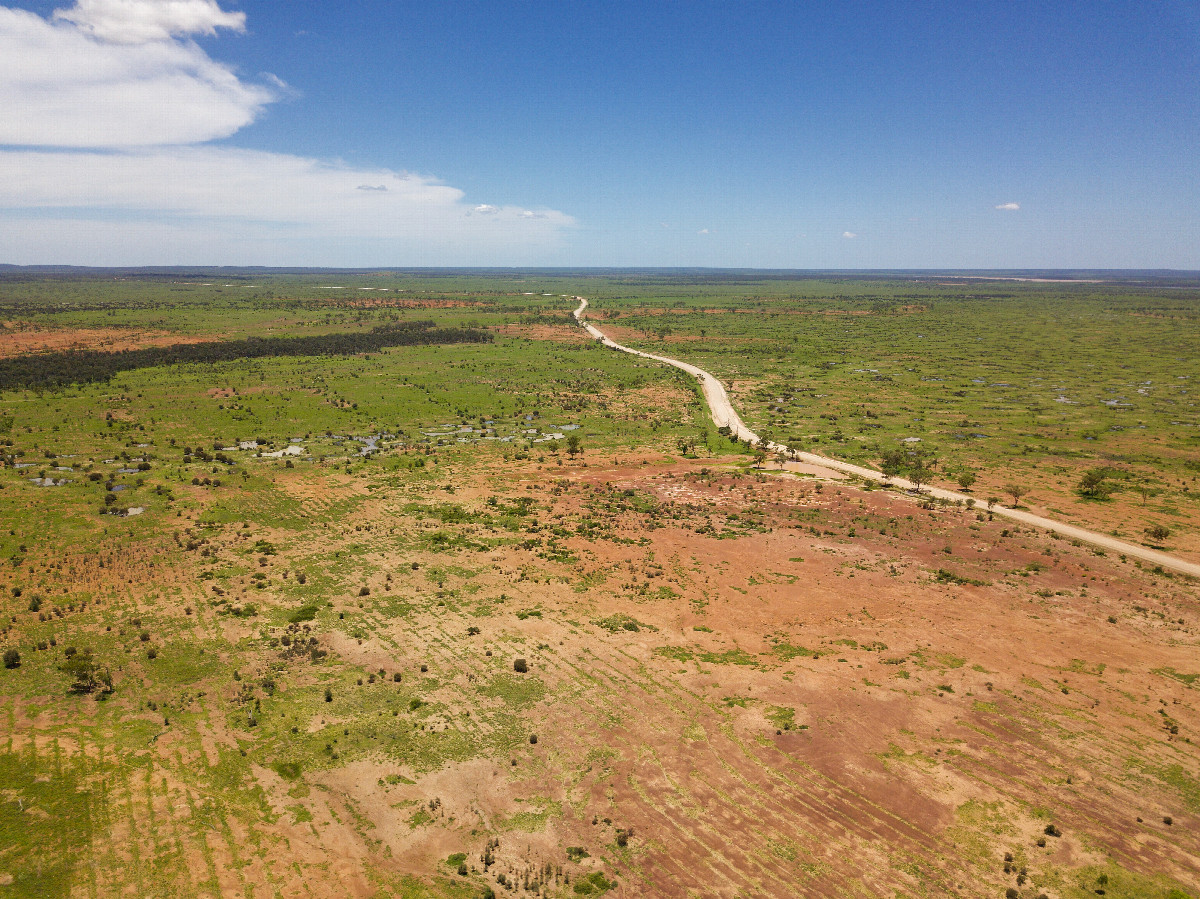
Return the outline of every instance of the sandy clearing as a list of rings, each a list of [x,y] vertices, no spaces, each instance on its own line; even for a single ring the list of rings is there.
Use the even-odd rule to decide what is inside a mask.
[[[714,422],[719,427],[728,427],[736,438],[752,444],[760,444],[760,438],[744,424],[733,407],[723,386],[714,376],[696,366],[671,358],[639,351],[614,342],[596,327],[586,322],[582,316],[588,305],[587,298],[575,296],[579,304],[572,316],[591,336],[607,347],[678,368],[696,377],[699,381]],[[987,507],[989,512],[1026,524],[1200,578],[1200,565],[1154,550],[1018,509],[996,504]],[[903,478],[890,478],[876,471],[812,453],[794,450],[782,444],[768,442],[762,447],[772,452],[785,454],[793,460],[832,469],[882,484],[893,484],[904,489],[918,491],[917,487]],[[920,490],[932,497],[965,503],[976,501],[974,497],[941,488],[929,487]]]
[[[187,335],[163,331],[113,328],[45,328],[25,322],[8,321],[0,323],[0,359],[33,354],[72,351],[103,351],[108,352],[185,344],[204,343],[214,339],[210,336]]]

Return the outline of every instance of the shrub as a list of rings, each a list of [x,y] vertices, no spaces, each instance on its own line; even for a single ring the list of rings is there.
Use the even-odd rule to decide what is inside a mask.
[[[37,612],[41,609],[42,599],[40,596],[35,594],[30,598],[28,607],[30,612]],[[19,588],[17,588],[14,593],[15,596],[20,596]]]
[[[1145,533],[1150,539],[1156,543],[1160,543],[1168,538],[1171,532],[1168,528],[1160,524],[1145,528]]]
[[[318,609],[316,605],[309,604],[300,607],[289,616],[289,622],[297,624],[314,620],[316,616]]]
[[[299,762],[276,762],[271,767],[284,779],[290,781],[295,781],[300,777],[301,771],[301,766]]]
[[[365,586],[361,587],[358,595],[361,597],[370,596],[370,589]]]
[[[330,688],[326,688],[324,695],[324,699],[326,703],[332,702],[332,692]]]
[[[533,745],[537,744],[538,738],[536,734],[531,734],[529,738],[529,744]]]
[[[21,664],[19,651],[14,648],[10,648],[3,653],[4,668],[9,669],[15,669]]]
[[[513,664],[514,671],[521,673],[526,673],[528,669],[527,661],[523,658],[516,658]]]

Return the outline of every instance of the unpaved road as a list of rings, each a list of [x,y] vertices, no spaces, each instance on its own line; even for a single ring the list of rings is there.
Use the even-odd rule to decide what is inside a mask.
[[[588,305],[588,299],[576,296],[579,306],[573,312],[574,319],[594,338],[607,347],[673,366],[691,374],[699,380],[714,422],[719,427],[728,427],[736,438],[755,444],[760,443],[758,436],[747,427],[734,409],[722,384],[711,374],[693,365],[671,358],[647,353],[616,343],[582,317]],[[1014,508],[994,504],[987,509],[991,513],[1147,562],[1200,578],[1200,565],[1161,552]],[[792,459],[819,465],[879,483],[888,483],[914,491],[914,485],[902,478],[888,478],[879,472],[816,454],[793,450],[781,444],[770,442],[762,445],[768,451],[785,454]],[[975,501],[974,497],[941,488],[929,487],[921,490],[928,495],[952,501]]]

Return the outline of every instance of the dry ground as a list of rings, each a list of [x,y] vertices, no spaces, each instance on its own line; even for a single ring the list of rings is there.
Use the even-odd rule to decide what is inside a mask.
[[[27,322],[8,321],[0,323],[0,359],[30,354],[79,350],[103,351],[110,352],[160,346],[205,342],[214,339],[210,336],[189,336],[171,332],[125,328],[49,328]]]
[[[924,896],[1085,896],[1102,872],[1131,887],[1108,895],[1169,895],[1150,880],[1161,874],[1192,890],[1200,883],[1200,774],[1196,750],[1196,584],[961,509],[926,508],[914,497],[852,487],[815,470],[748,472],[733,460],[593,455],[562,465],[486,461],[450,473],[452,492],[409,488],[404,497],[331,472],[281,471],[279,485],[315,519],[337,502],[356,499],[357,513],[290,541],[287,530],[230,528],[206,547],[218,560],[261,538],[285,547],[266,567],[278,589],[280,572],[358,541],[376,540],[357,575],[371,595],[336,600],[341,618],[310,626],[338,669],[419,678],[436,713],[420,719],[421,740],[462,747],[433,765],[401,760],[385,746],[305,770],[298,781],[282,779],[236,701],[238,682],[188,700],[203,711],[193,731],[164,729],[148,749],[152,767],[112,796],[128,810],[101,839],[130,864],[176,856],[181,894],[419,895],[424,881],[439,895],[573,895],[587,873],[601,872],[616,896]],[[107,560],[66,558],[73,577],[180,586],[193,599],[196,642],[220,637],[246,684],[273,670],[265,621],[212,617],[194,555],[173,566],[148,545]],[[103,756],[88,732],[89,699],[69,708],[47,699],[36,708],[8,704],[9,749]],[[268,816],[205,826],[206,786],[238,748],[246,749]],[[339,699],[302,720],[307,734],[348,733],[387,708],[341,704]],[[526,500],[526,540],[485,547],[488,510]],[[284,711],[289,691],[313,690],[325,668],[300,665],[278,674]],[[442,550],[388,547],[438,530],[466,541]],[[403,509],[415,499],[425,510],[454,505],[474,514],[451,523]],[[230,588],[266,607],[289,600],[272,590],[249,595],[245,578]],[[459,877],[442,862],[454,852],[466,853],[467,875]],[[514,721],[522,738],[514,746],[491,739]],[[100,877],[90,892],[119,893],[125,884]],[[402,596],[412,609],[399,616],[379,604]],[[158,721],[144,706],[129,707],[131,721]],[[511,671],[517,656],[527,659],[528,674]]]

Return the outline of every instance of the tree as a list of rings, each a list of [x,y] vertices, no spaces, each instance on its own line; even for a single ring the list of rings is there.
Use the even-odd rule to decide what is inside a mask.
[[[21,663],[19,651],[14,648],[10,648],[4,652],[3,659],[5,668],[12,669],[19,667]]]
[[[976,481],[976,474],[971,469],[962,469],[957,476],[956,481],[961,490],[968,491]]]
[[[583,448],[581,438],[576,434],[572,434],[567,437],[567,451],[572,457],[583,452]]]
[[[1138,482],[1137,488],[1142,498],[1142,505],[1145,506],[1148,497],[1156,494],[1156,491],[1151,487],[1147,481],[1143,479]]]
[[[1013,504],[1015,508],[1019,503],[1021,498],[1029,493],[1029,489],[1021,485],[1011,483],[1004,486],[1004,492],[1010,495],[1013,499]]]
[[[915,490],[920,491],[922,485],[928,483],[932,475],[931,467],[927,465],[923,459],[918,459],[908,468],[906,473]]]
[[[1077,492],[1084,498],[1100,500],[1105,499],[1110,495],[1113,489],[1112,485],[1106,483],[1107,471],[1102,468],[1095,468],[1087,471],[1083,474],[1076,488]]]
[[[91,694],[99,691],[103,696],[113,692],[113,681],[108,668],[100,665],[95,659],[91,650],[87,648],[79,651],[64,661],[59,669],[73,678],[70,691],[77,694]]]
[[[899,475],[903,469],[904,463],[904,458],[903,453],[899,450],[889,450],[883,454],[880,463],[881,471],[886,479],[890,479]]]
[[[1154,543],[1161,543],[1169,537],[1171,532],[1168,528],[1160,524],[1156,524],[1145,529],[1146,534]]]

